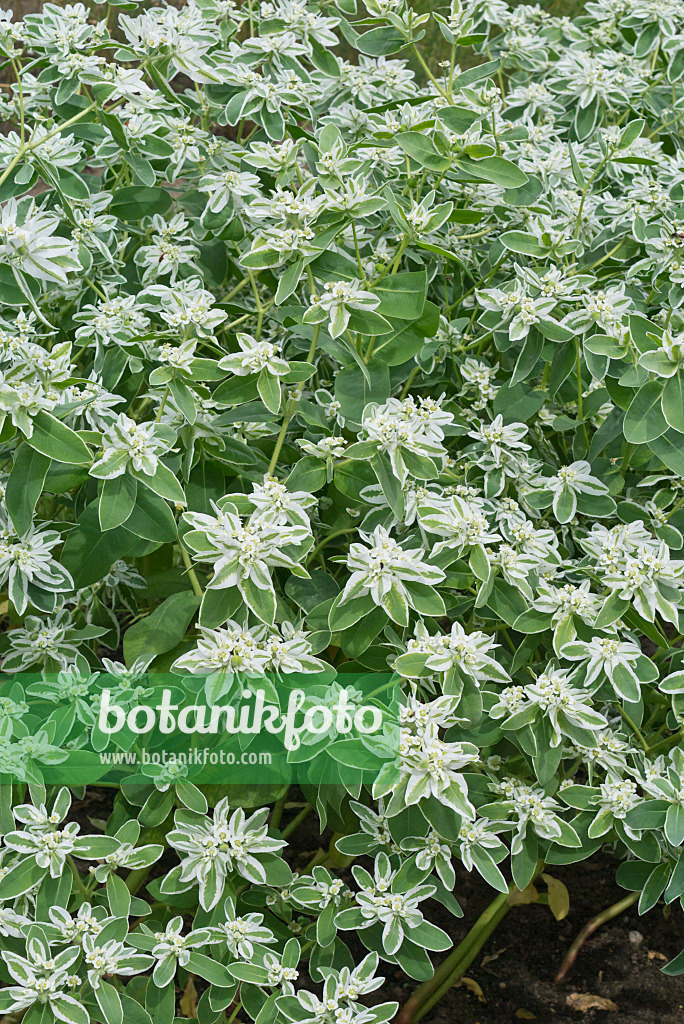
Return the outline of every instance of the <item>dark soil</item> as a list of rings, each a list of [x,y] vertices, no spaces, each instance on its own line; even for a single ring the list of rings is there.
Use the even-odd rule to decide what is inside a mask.
[[[553,983],[565,955],[580,930],[592,917],[628,895],[614,882],[617,860],[604,852],[581,864],[551,867],[547,872],[564,883],[570,894],[570,913],[561,921],[556,921],[547,905],[533,903],[512,908],[466,972],[467,982],[451,989],[423,1018],[423,1024],[518,1024],[527,1020],[544,1024],[684,1024],[684,976],[666,977],[660,969],[684,948],[684,915],[678,902],[668,907],[660,905],[640,918],[635,905],[600,928],[588,939],[562,983]],[[458,866],[455,893],[465,914],[457,920],[433,900],[423,905],[427,918],[447,931],[456,946],[496,894],[478,876]],[[320,845],[327,850],[331,830],[319,836],[316,816],[312,814],[292,838],[287,858],[294,870],[302,870]],[[110,814],[113,791],[89,787],[87,798],[72,805],[72,815],[86,832]],[[386,983],[369,1002],[395,1000],[402,1006],[418,985],[396,968],[382,962],[378,973],[385,976]],[[618,1009],[589,1009],[585,1012],[568,1005],[568,996],[585,993],[612,1002]],[[360,958],[366,952],[352,932],[344,932],[343,938]],[[340,875],[350,882],[349,871],[341,870]],[[439,955],[431,954],[435,966]],[[539,892],[547,887],[540,880]]]
[[[667,908],[661,905],[640,918],[635,906],[598,929],[587,941],[565,979],[556,986],[553,980],[571,943],[588,920],[628,894],[614,883],[616,860],[602,854],[585,863],[548,869],[550,874],[564,882],[570,893],[570,910],[566,918],[557,922],[546,905],[530,904],[513,908],[500,924],[465,975],[475,984],[455,986],[423,1019],[424,1024],[513,1024],[535,1020],[542,1024],[571,1024],[601,1022],[608,1024],[684,1024],[684,977],[667,977],[660,972],[665,963],[684,948],[684,915],[678,902]],[[448,931],[456,945],[495,895],[476,875],[460,871],[455,892],[463,908],[465,917],[457,921],[433,902],[428,911],[428,918]],[[404,1003],[416,985],[384,964],[381,971],[388,978],[381,997]],[[567,999],[574,993],[586,993],[612,1001],[618,1008],[579,1010],[568,1006]]]

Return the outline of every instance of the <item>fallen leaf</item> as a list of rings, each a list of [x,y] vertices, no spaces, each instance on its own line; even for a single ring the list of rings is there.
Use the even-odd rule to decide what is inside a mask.
[[[566,1005],[571,1008],[583,1013],[593,1009],[602,1009],[608,1011],[618,1011],[618,1006],[611,1000],[593,994],[575,992],[568,995],[566,999]]]
[[[528,1020],[535,1020],[537,1019],[535,1014],[525,1009],[521,1008],[515,1011],[515,1016],[516,1018]]]
[[[533,883],[529,883],[523,891],[516,888],[507,896],[506,903],[509,906],[518,906],[537,902],[539,898],[539,893]]]
[[[184,1016],[188,1018],[197,1018],[197,993],[194,982],[194,975],[190,974],[187,981],[183,994],[180,1000],[180,1008]]]
[[[459,981],[455,987],[461,986],[465,987],[474,994],[481,1003],[486,1002],[483,991],[479,984],[473,979],[463,976]]]
[[[508,947],[504,947],[503,949],[497,950],[491,954],[483,956],[479,966],[483,967],[489,963],[497,959],[506,951]]]
[[[543,873],[541,877],[547,886],[548,894],[548,903],[553,915],[557,921],[563,920],[568,914],[570,907],[570,899],[567,887],[559,880],[548,874]]]

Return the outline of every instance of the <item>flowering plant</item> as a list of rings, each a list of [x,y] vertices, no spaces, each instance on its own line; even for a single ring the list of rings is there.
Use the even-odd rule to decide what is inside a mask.
[[[20,22],[0,11],[1,118],[11,126],[0,142],[0,570],[2,614],[0,720],[0,1012],[25,1015],[26,1023],[172,1024],[179,1011],[202,1022],[383,1024],[398,1008],[378,995],[385,963],[420,983],[400,1013],[401,1024],[420,1019],[468,967],[494,924],[517,903],[536,899],[565,914],[553,866],[585,860],[608,843],[619,859],[618,880],[640,909],[684,903],[684,198],[681,149],[684,67],[683,4],[592,0],[575,20],[498,0],[454,0],[431,16],[450,54],[437,65],[422,43],[429,19],[406,0],[264,0],[190,0],[150,8],[116,0],[98,15],[81,4],[47,4]],[[126,710],[152,691],[151,674],[170,673],[222,697],[226,681],[323,674],[313,709],[326,710],[350,673],[392,673],[403,694],[396,729],[381,740],[399,754],[374,774],[340,755],[334,783],[293,788],[262,778],[217,792],[178,766],[147,766],[108,791],[107,820],[76,813],[87,769],[102,749],[100,673],[114,677],[116,705]],[[451,936],[433,922],[436,905],[456,919],[462,872],[476,871],[494,891],[493,905],[451,954]],[[292,859],[297,829],[310,813],[334,833],[306,867]],[[684,953],[664,969],[684,972]]]

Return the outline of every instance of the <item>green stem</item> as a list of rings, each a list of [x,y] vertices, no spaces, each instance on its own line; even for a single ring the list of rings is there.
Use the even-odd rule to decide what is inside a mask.
[[[155,420],[155,423],[159,423],[161,420],[167,399],[168,399],[170,392],[170,385],[167,386],[162,396]]]
[[[236,1017],[242,1006],[241,1001],[238,1001],[233,1011],[228,1019],[227,1024],[232,1024]]]
[[[624,475],[629,465],[630,460],[633,453],[635,449],[635,445],[631,443],[627,443],[624,456],[621,463],[620,470],[623,475]]]
[[[433,977],[418,987],[405,1004],[396,1019],[396,1024],[417,1024],[442,997],[463,975],[468,967],[496,927],[512,907],[508,903],[508,893],[500,893],[490,904],[470,930],[462,941],[438,967]]]
[[[593,182],[613,156],[610,152],[599,164],[591,176],[586,182],[581,194],[580,203],[575,224],[574,238],[578,238],[580,229],[584,205],[590,187]]]
[[[661,740],[657,743],[647,748],[649,754],[654,754],[664,752],[676,746],[684,740],[684,729],[672,735]]]
[[[580,419],[587,448],[591,447],[586,424],[584,421],[583,400],[583,391],[581,367],[581,358],[579,340],[575,338],[576,362],[577,390],[578,412],[578,418]]]
[[[334,531],[325,537],[316,545],[307,558],[307,565],[313,560],[321,549],[334,539],[341,536],[356,532],[356,527],[349,527]]]
[[[251,271],[248,271],[248,275],[257,308],[257,325],[255,331],[255,340],[260,342],[264,315],[264,308],[259,293],[255,278]]]
[[[415,367],[411,372],[399,396],[400,400],[403,400],[407,396],[411,386],[414,380],[420,371],[420,367]]]
[[[186,568],[188,577],[191,583],[193,591],[197,597],[203,598],[203,591],[197,577],[190,558],[189,554],[181,542],[179,546],[180,546],[181,555]]]
[[[89,277],[85,276],[84,279],[91,288],[103,301],[107,301],[107,296]]]
[[[131,870],[125,880],[125,883],[132,896],[141,889],[145,882],[149,874],[151,868],[140,868]]]
[[[624,709],[620,705],[619,710],[621,715],[626,724],[627,724],[634,734],[644,751],[649,751],[649,748],[640,730]]]
[[[515,903],[511,898],[518,890],[512,882],[507,893],[499,893],[475,923],[461,942],[438,967],[433,977],[419,986],[404,1005],[396,1019],[395,1024],[417,1024],[443,996],[464,974],[490,936]],[[538,861],[532,883],[544,869],[544,861]]]
[[[269,824],[269,828],[275,830],[279,828],[289,790],[288,788],[283,795],[276,800]]]
[[[441,86],[430,70],[418,48],[415,43],[411,43],[411,48],[413,52],[418,59],[422,67],[430,81],[440,94],[442,96],[447,99],[449,98],[447,93]]]
[[[267,473],[270,476],[274,473],[290,422],[295,411],[301,395],[301,389],[295,397],[291,399],[285,412],[282,425],[277,439],[275,448],[270,461]],[[318,323],[314,328],[312,343],[307,356],[307,360],[310,364],[314,357],[320,332],[320,326]]]
[[[73,858],[69,855],[67,855],[67,860],[71,869],[75,881],[79,891],[87,897],[91,894],[83,883],[77,866]]]
[[[292,820],[287,826],[281,830],[281,838],[286,839],[293,833],[306,818],[312,810],[311,806],[307,804]]]
[[[630,894],[591,919],[580,932],[569,949],[554,980],[556,984],[564,978],[573,965],[581,948],[597,928],[621,914],[635,903],[640,898],[640,891],[630,893]]]
[[[224,302],[228,302],[244,288],[250,281],[250,276],[246,277],[225,296],[223,300]],[[252,275],[255,279],[257,275]]]

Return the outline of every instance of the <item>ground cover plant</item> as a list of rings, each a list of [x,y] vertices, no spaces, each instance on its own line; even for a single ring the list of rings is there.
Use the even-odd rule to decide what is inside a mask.
[[[503,916],[520,903],[542,901],[561,919],[569,896],[553,870],[609,848],[620,860],[616,879],[642,914],[662,901],[679,916],[684,892],[684,623],[684,186],[680,136],[684,105],[684,4],[599,0],[572,19],[494,0],[448,6],[432,15],[450,56],[436,63],[421,46],[430,16],[396,0],[322,2],[205,0],[146,8],[125,0],[95,7],[49,4],[18,22],[1,12],[0,217],[2,691],[0,695],[0,1008],[9,1020],[158,1024],[196,1015],[201,1022],[361,1024],[420,1020],[465,971]],[[325,783],[262,775],[208,787],[190,764],[120,765],[114,782],[104,761],[99,713],[104,691],[123,710],[155,701],[161,684],[223,700],[249,679],[323,678],[328,704],[358,675],[390,677],[401,687],[399,721],[383,737],[388,758],[379,772],[332,749]],[[492,903],[457,946],[430,918],[460,917],[455,863],[491,885]],[[383,998],[383,976],[398,967],[417,987],[403,1009]],[[301,863],[297,842],[313,820],[326,845]],[[122,753],[139,751],[130,727],[117,740]],[[684,954],[664,970],[684,972]]]

